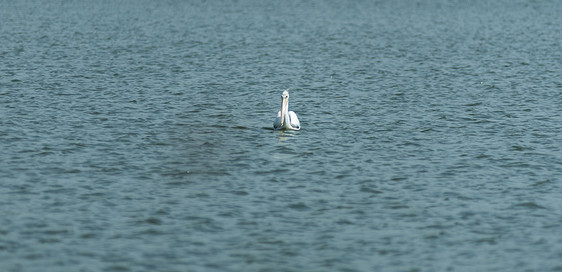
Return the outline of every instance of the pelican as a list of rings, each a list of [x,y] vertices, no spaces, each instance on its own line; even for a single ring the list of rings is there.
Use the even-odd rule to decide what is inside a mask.
[[[289,94],[288,89],[283,92],[282,96],[282,100],[281,111],[279,111],[277,117],[273,123],[274,129],[291,130],[300,130],[300,123],[298,118],[295,112],[288,110],[288,106]]]

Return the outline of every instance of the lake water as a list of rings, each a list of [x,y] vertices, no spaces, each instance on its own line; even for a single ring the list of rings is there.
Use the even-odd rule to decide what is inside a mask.
[[[562,271],[562,1],[251,1],[24,1],[0,1],[0,271]],[[281,91],[290,87],[290,109],[300,115],[301,131],[274,131],[271,126],[281,105]]]

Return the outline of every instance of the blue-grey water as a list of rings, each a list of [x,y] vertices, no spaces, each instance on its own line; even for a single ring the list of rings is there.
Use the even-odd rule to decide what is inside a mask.
[[[0,271],[562,271],[562,2],[557,0],[473,1],[252,1],[15,1],[1,0],[0,9]],[[299,114],[302,130],[285,132],[270,129],[281,104],[281,91],[291,87],[290,109]]]

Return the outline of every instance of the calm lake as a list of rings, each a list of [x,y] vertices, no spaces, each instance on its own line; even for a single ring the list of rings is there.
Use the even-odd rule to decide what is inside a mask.
[[[562,271],[562,1],[553,0],[448,1],[444,0],[412,1],[296,1],[174,1],[66,1],[0,1],[0,271],[34,271],[424,271]],[[301,131],[273,131],[272,124],[281,106],[281,92],[290,87],[290,109],[299,115]]]

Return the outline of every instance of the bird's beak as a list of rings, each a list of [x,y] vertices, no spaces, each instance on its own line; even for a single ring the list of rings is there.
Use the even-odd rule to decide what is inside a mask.
[[[288,99],[285,97],[282,98],[281,116],[281,126],[285,125],[284,124],[285,118],[285,113],[287,110]]]

